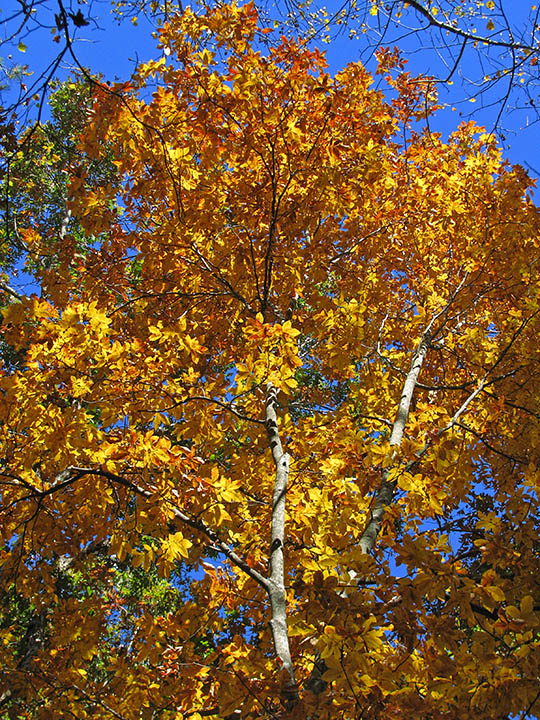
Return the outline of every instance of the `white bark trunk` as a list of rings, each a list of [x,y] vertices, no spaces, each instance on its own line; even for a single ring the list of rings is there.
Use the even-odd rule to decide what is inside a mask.
[[[431,339],[429,332],[424,335],[413,357],[410,369],[405,380],[395,420],[393,424],[390,439],[390,448],[400,447],[410,410],[410,406],[418,379]],[[381,483],[377,491],[374,506],[369,520],[360,540],[360,547],[364,553],[369,553],[373,548],[382,525],[385,509],[392,501],[396,485],[396,481],[389,481],[392,465],[383,470]]]
[[[271,618],[270,622],[275,650],[289,676],[288,691],[290,701],[296,699],[297,693],[294,669],[290,652],[286,609],[284,549],[285,527],[286,493],[289,471],[289,457],[283,450],[278,431],[276,411],[277,395],[276,389],[268,383],[266,398],[266,408],[265,423],[270,447],[275,467],[275,478],[272,505],[271,529],[270,566],[270,586],[268,590],[271,606]]]

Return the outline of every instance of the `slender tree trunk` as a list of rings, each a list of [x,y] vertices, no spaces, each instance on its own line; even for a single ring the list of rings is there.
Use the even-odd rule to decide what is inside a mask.
[[[289,456],[283,450],[278,431],[276,410],[277,392],[270,382],[267,387],[265,425],[275,467],[275,477],[272,504],[270,562],[270,573],[268,593],[271,605],[271,617],[270,624],[276,653],[288,675],[288,681],[284,693],[286,705],[291,706],[298,698],[298,693],[290,650],[288,632],[285,581],[284,549],[285,527],[286,494],[289,472]]]
[[[407,421],[414,392],[425,357],[431,341],[431,337],[429,331],[424,334],[411,362],[411,366],[404,383],[400,400],[389,443],[391,448],[396,448],[400,446]],[[392,464],[382,472],[382,479],[377,492],[374,505],[372,509],[370,518],[360,540],[360,547],[364,553],[369,553],[373,548],[382,525],[385,509],[392,501],[397,482],[389,480]]]

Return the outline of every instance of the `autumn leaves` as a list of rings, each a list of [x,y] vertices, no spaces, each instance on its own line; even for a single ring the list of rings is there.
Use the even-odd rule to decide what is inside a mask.
[[[283,717],[350,718],[468,717],[472,706],[483,718],[517,710],[508,698],[515,689],[523,708],[534,699],[528,678],[538,673],[536,579],[538,383],[538,213],[526,195],[528,181],[521,171],[504,166],[493,140],[467,123],[447,141],[419,129],[414,120],[427,110],[421,87],[403,74],[393,83],[401,95],[389,104],[357,63],[330,78],[318,51],[261,30],[253,7],[224,6],[172,18],[160,35],[169,59],[141,66],[130,84],[96,97],[91,122],[79,145],[85,163],[113,160],[116,171],[97,188],[78,175],[70,189],[73,218],[94,241],[73,262],[73,244],[56,247],[61,274],[44,278],[43,297],[13,302],[4,310],[5,341],[21,354],[18,364],[4,362],[1,381],[3,557],[12,592],[48,608],[48,643],[35,658],[25,707],[120,718],[158,717]],[[94,648],[71,656],[54,648],[80,647],[76,626],[61,627],[63,609],[91,617]],[[182,602],[154,602],[161,585],[183,590]],[[123,592],[131,577],[146,577],[148,594]],[[322,658],[325,672],[315,694],[309,677]],[[381,74],[394,72],[395,57],[381,53]],[[73,557],[77,571],[58,569],[59,555]],[[478,680],[489,666],[494,701]],[[110,639],[111,616],[126,644]],[[4,661],[14,678],[20,670],[4,650]],[[31,247],[52,250],[37,234]],[[57,699],[55,687],[77,688]],[[25,621],[16,619],[8,632],[19,632]],[[505,570],[517,558],[513,583]],[[84,552],[99,540],[100,554]]]

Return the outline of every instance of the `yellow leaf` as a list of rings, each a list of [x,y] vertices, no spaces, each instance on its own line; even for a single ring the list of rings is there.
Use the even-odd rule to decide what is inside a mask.
[[[171,534],[165,544],[168,545],[167,554],[173,560],[179,557],[187,558],[189,555],[189,549],[192,545],[192,542],[183,536],[182,532]]]
[[[75,398],[81,397],[87,394],[91,390],[92,386],[92,382],[87,378],[83,376],[84,377],[71,377],[71,389],[70,394]]]
[[[484,587],[486,591],[494,601],[499,602],[504,602],[506,598],[504,591],[498,586],[491,585],[491,586]]]

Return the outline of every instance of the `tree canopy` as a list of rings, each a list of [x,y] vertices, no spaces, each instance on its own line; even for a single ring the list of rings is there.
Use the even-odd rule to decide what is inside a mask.
[[[31,202],[19,230],[41,294],[5,300],[0,388],[2,585],[0,709],[8,718],[240,718],[401,719],[538,717],[540,664],[539,501],[540,474],[539,219],[526,172],[505,162],[493,136],[463,122],[447,141],[421,128],[421,120],[438,106],[431,83],[410,83],[395,52],[380,51],[378,72],[388,85],[387,99],[359,63],[330,76],[322,53],[260,25],[254,6],[227,5],[172,17],[159,34],[164,58],[142,65],[127,84],[96,91],[76,157],[66,157],[71,225],[62,232]]]
[[[345,35],[359,41],[351,46],[351,54],[366,63],[381,46],[397,46],[406,56],[419,58],[421,72],[430,75],[445,93],[445,102],[460,106],[464,116],[482,110],[482,120],[492,131],[517,130],[538,121],[539,84],[538,63],[540,48],[538,6],[529,2],[513,3],[497,0],[356,0],[334,3],[322,3],[318,0],[278,0],[274,3],[256,2],[259,12],[270,27],[276,22],[285,33],[299,32],[308,40],[329,42]],[[142,0],[100,0],[84,6],[74,0],[26,0],[9,4],[0,17],[3,24],[3,55],[0,59],[0,131],[7,128],[8,134],[23,117],[40,120],[51,82],[61,74],[66,63],[87,72],[80,60],[82,48],[91,44],[103,45],[104,37],[116,38],[111,16],[119,23],[147,24],[149,31],[184,7],[181,1],[161,3]],[[118,75],[118,67],[105,71],[109,78]]]

